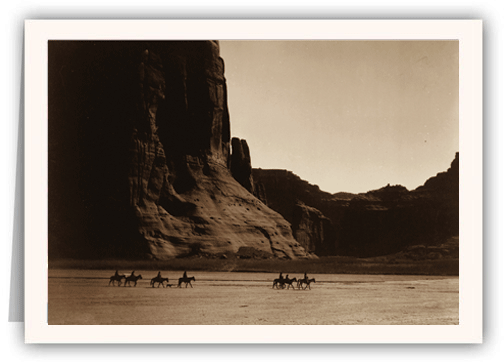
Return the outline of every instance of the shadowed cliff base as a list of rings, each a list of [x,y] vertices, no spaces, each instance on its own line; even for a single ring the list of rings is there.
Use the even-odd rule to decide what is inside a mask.
[[[247,272],[262,272],[300,274],[307,272],[309,275],[314,274],[381,274],[404,275],[430,275],[459,276],[459,261],[458,257],[447,255],[436,257],[426,255],[419,258],[415,253],[401,253],[378,257],[368,258],[360,258],[344,256],[332,256],[315,259],[280,260],[275,258],[265,259],[238,258],[235,256],[224,259],[217,257],[212,258],[199,256],[162,260],[128,260],[106,259],[94,260],[70,259],[50,260],[49,269],[110,270],[112,274],[114,270],[128,271],[132,270],[173,271],[187,270],[194,271]]]

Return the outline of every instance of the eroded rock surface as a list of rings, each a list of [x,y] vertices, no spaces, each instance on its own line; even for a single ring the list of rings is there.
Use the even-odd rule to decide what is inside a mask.
[[[332,195],[319,189],[316,185],[312,185],[287,170],[271,170],[253,169],[256,196],[280,213],[291,223],[295,238],[308,250],[320,255],[350,255],[362,257],[382,255],[398,252],[414,245],[435,246],[443,244],[459,235],[459,157],[458,152],[449,169],[427,180],[425,184],[411,191],[400,185],[388,185],[380,189],[360,194],[339,193]]]
[[[296,239],[305,249],[318,255],[335,255],[338,240],[332,219],[328,217],[326,213],[321,211],[321,206],[326,203],[341,203],[341,200],[334,200],[331,194],[320,190],[318,186],[310,184],[291,172],[286,170],[253,169],[253,177],[256,196],[273,209],[279,212],[287,220],[291,223],[293,232]],[[340,211],[328,208],[326,210],[335,213]],[[344,205],[348,204],[347,200],[343,200]]]
[[[239,140],[230,157],[230,128],[223,60],[219,57],[219,44],[213,41],[154,42],[49,42],[49,180],[50,256],[160,258],[188,255],[197,251],[213,254],[237,251],[244,246],[278,257],[293,258],[309,256],[303,247],[293,238],[290,225],[281,215],[269,208],[251,194],[252,183],[246,169],[250,167],[250,153],[244,140]],[[237,174],[242,186],[232,175]]]
[[[254,186],[252,174],[252,166],[251,162],[250,151],[246,140],[235,138],[233,138],[231,144],[232,148],[232,152],[230,160],[230,167],[233,177],[247,190],[252,193],[254,192]]]

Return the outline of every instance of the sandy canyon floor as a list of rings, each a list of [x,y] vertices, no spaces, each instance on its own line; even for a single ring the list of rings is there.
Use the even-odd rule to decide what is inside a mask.
[[[158,272],[138,270],[134,272],[143,276],[136,287],[108,286],[109,278],[115,271],[97,270],[49,270],[49,289],[48,324],[102,325],[321,325],[446,325],[459,323],[459,277],[384,275],[351,275],[315,274],[308,277],[317,279],[310,290],[282,290],[272,289],[272,282],[279,274],[265,273],[207,272],[188,272],[188,276],[196,276],[192,288],[177,288],[176,283],[182,272],[166,271],[161,276],[169,278],[172,287],[151,288],[150,281]],[[303,277],[293,273],[290,277]]]

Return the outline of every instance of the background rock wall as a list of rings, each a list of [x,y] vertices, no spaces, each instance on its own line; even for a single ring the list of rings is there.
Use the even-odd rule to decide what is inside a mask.
[[[422,245],[429,246],[440,245],[459,236],[459,157],[458,152],[448,170],[437,174],[415,190],[409,191],[401,185],[388,186],[361,194],[353,195],[346,193],[329,194],[310,184],[287,170],[271,170],[253,169],[256,196],[269,206],[283,215],[292,225],[294,236],[306,249],[319,255],[350,255],[362,257],[382,255],[398,252],[414,245]]]

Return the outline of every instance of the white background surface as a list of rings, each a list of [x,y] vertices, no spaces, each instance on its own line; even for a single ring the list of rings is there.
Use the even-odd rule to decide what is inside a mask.
[[[353,1],[330,7],[330,2],[315,1],[303,2],[289,1],[285,7],[278,1],[254,1],[255,6],[230,7],[231,2],[213,2],[213,7],[202,6],[203,2],[182,2],[166,7],[163,1],[91,1],[73,1],[71,7],[62,1],[48,1],[40,4],[34,1],[4,2],[2,10],[2,78],[2,129],[0,142],[3,167],[1,221],[2,225],[4,292],[1,298],[5,318],[2,324],[2,355],[4,360],[99,360],[177,360],[256,360],[260,358],[295,361],[308,359],[323,360],[395,360],[400,361],[449,360],[502,360],[502,313],[498,308],[502,303],[502,269],[499,260],[502,255],[501,230],[498,220],[502,218],[502,193],[496,187],[502,183],[502,148],[499,142],[502,137],[501,104],[500,106],[502,77],[498,67],[502,62],[502,43],[499,39],[502,29],[503,6],[496,1],[437,1],[407,2],[407,7],[398,1],[381,1],[379,7],[368,1]],[[346,19],[394,18],[413,19],[484,19],[484,106],[485,200],[484,339],[484,345],[364,345],[269,346],[203,345],[197,346],[147,345],[24,345],[24,326],[20,323],[8,323],[9,284],[13,229],[15,179],[23,37],[23,23],[25,19],[123,18],[306,18]]]

